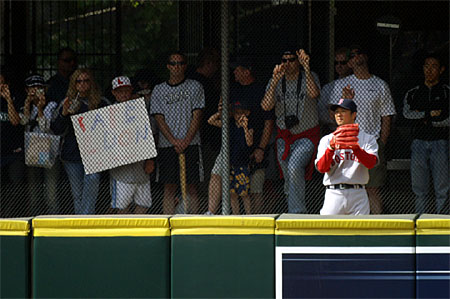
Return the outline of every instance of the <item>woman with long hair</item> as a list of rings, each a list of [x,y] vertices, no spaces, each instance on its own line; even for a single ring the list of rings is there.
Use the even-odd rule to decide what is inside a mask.
[[[58,110],[57,115],[53,122],[51,127],[55,134],[63,134],[64,138],[61,153],[61,158],[69,180],[73,197],[75,214],[94,214],[98,193],[100,178],[100,173],[88,174],[85,173],[70,116],[76,114],[82,113],[103,107],[107,103],[101,98],[100,90],[94,79],[92,72],[88,69],[78,69],[71,75],[69,86],[66,97],[63,101]]]

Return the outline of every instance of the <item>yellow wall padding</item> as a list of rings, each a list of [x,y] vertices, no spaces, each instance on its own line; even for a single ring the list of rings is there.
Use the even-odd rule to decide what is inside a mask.
[[[450,235],[450,215],[435,215],[423,214],[416,222],[417,230],[417,234],[424,235]]]
[[[70,216],[66,218],[62,217],[40,217],[34,218],[32,223],[33,229],[33,235],[36,237],[104,237],[127,236],[170,236],[170,232],[168,216],[157,217],[157,216],[150,217],[140,216],[126,216],[122,217],[114,215],[115,216],[103,216],[91,217],[87,216],[83,217]]]
[[[204,216],[197,216],[193,217],[185,216],[174,216],[170,220],[172,231],[172,235],[241,235],[264,234],[274,234],[275,222],[274,217],[268,216]]]
[[[397,219],[355,218],[337,219],[329,218],[325,219],[319,218],[314,219],[309,218],[305,219],[278,219],[276,222],[276,229],[275,233],[278,235],[414,235],[415,224],[413,219]]]
[[[2,235],[27,236],[30,232],[30,226],[29,219],[0,219],[0,235]]]

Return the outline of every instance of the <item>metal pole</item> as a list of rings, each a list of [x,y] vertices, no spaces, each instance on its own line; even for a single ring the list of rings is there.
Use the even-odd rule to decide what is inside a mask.
[[[222,174],[222,215],[229,215],[231,211],[229,185],[230,185],[229,170],[229,134],[228,126],[229,120],[228,116],[229,114],[228,110],[229,96],[229,59],[228,42],[229,14],[228,12],[229,4],[228,0],[222,0],[221,3],[221,64],[221,78],[222,86],[221,84],[222,112],[222,152],[224,160],[220,161],[226,165]]]
[[[390,53],[389,56],[389,85],[391,89],[392,87],[392,47],[393,49],[392,40],[392,34],[389,34],[389,43],[390,41],[389,48]]]

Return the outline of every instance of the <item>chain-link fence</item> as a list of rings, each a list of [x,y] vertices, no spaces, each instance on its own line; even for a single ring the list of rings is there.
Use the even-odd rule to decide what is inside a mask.
[[[19,217],[44,214],[179,213],[222,214],[222,202],[231,201],[231,213],[320,213],[352,213],[336,194],[351,193],[353,199],[369,197],[371,213],[448,213],[449,161],[448,14],[448,4],[443,2],[249,1],[221,2],[217,1],[9,1],[2,2],[1,105],[1,217]],[[339,125],[352,123],[355,113],[345,118],[341,109],[353,111],[341,98],[352,99],[356,106],[356,121],[359,125],[358,143],[363,153],[330,145],[331,135]],[[158,155],[153,159],[146,145],[137,150],[132,147],[148,137],[145,124],[140,127],[133,123],[136,106],[119,104],[143,96]],[[417,14],[439,21],[433,27],[410,16]],[[78,117],[72,126],[71,116],[91,112],[83,119]],[[82,145],[78,131],[91,135]],[[124,118],[114,119],[112,111],[124,112]],[[92,151],[94,144],[101,146],[102,153]],[[27,20],[23,26],[18,25],[20,17]],[[103,114],[94,112],[112,106]],[[122,166],[109,169],[107,165]]]

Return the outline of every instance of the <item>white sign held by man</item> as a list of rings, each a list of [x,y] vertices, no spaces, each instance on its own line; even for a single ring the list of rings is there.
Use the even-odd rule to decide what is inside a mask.
[[[112,105],[102,108],[71,116],[72,123],[74,128],[77,141],[86,174],[94,173],[106,170],[144,160],[154,158],[157,154],[151,129],[149,117],[145,107],[144,97],[138,99]]]

